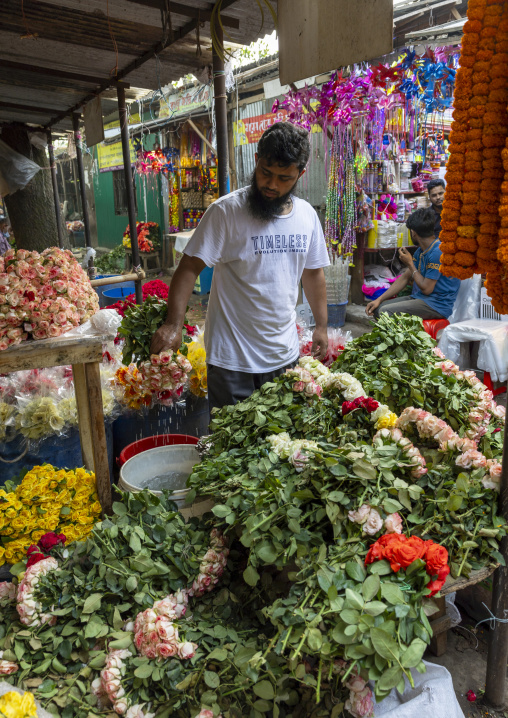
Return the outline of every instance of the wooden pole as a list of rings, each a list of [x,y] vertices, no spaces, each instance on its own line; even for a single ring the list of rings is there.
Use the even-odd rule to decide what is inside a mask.
[[[486,687],[484,700],[487,705],[497,710],[503,710],[506,706],[505,686],[506,682],[506,669],[508,658],[508,623],[495,622],[494,627],[489,631],[488,640]],[[491,612],[494,616],[505,620],[508,616],[508,537],[504,537],[501,542],[501,552],[507,565],[498,567],[494,574]],[[502,468],[499,499],[501,515],[508,520],[508,416],[505,423]]]
[[[127,111],[125,97],[125,88],[120,84],[117,89],[119,115],[124,167],[125,181],[131,242],[132,258],[135,272],[140,269],[140,259],[137,235],[134,181],[131,166],[129,134]],[[142,297],[141,280],[138,278],[135,282],[136,304],[142,304]]]
[[[227,188],[228,182],[228,140],[227,117],[227,101],[224,66],[224,59],[218,53],[214,46],[213,51],[213,73],[216,127],[217,161],[218,173],[219,196],[224,196],[228,192]],[[222,27],[217,23],[215,29],[218,42],[224,53],[223,32]]]
[[[47,134],[48,144],[48,151],[50,163],[51,175],[55,208],[56,221],[57,227],[58,244],[60,248],[64,247],[61,219],[60,204],[57,179],[56,168],[51,131],[48,130]]]
[[[90,248],[92,246],[91,241],[90,227],[87,202],[86,197],[86,191],[84,169],[82,153],[82,136],[79,128],[80,114],[74,112],[73,117],[73,127],[76,150],[76,156],[79,180],[79,187],[82,205],[85,239],[86,247]]]

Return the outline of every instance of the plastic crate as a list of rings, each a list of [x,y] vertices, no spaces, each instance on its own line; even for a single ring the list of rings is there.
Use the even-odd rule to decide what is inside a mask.
[[[487,290],[483,287],[481,290],[481,301],[480,318],[482,319],[502,321],[508,321],[508,315],[501,315],[497,313],[492,305],[492,299],[487,295]]]

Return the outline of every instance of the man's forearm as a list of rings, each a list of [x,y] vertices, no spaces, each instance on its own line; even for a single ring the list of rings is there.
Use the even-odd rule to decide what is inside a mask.
[[[323,269],[304,270],[302,276],[302,285],[316,323],[316,328],[326,328],[328,320],[327,309],[326,282]]]
[[[391,287],[378,298],[381,303],[389,299],[394,297],[407,286],[408,282],[407,273],[407,269],[391,286]]]
[[[165,323],[176,328],[181,328],[184,322],[186,309],[196,281],[197,277],[206,265],[201,259],[184,255],[181,260],[179,265],[174,274],[170,284],[167,303],[167,314]]]

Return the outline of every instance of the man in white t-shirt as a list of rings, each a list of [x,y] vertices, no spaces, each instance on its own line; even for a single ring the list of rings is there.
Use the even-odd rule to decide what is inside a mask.
[[[197,277],[205,266],[215,267],[205,328],[210,409],[244,400],[264,383],[273,379],[298,361],[299,351],[295,312],[300,280],[316,321],[312,350],[317,359],[324,359],[328,346],[326,287],[323,269],[329,262],[323,233],[317,213],[308,203],[293,194],[297,182],[304,172],[310,153],[308,132],[287,122],[278,122],[266,130],[259,142],[255,169],[250,185],[220,198],[208,208],[188,244],[170,285],[167,320],[153,336],[151,347],[153,353],[180,347],[186,307]]]

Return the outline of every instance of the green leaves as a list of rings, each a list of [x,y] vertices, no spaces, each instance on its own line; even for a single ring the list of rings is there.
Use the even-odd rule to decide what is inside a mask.
[[[96,612],[99,608],[101,604],[102,597],[101,593],[93,593],[87,597],[84,603],[82,610],[82,614],[91,614]]]
[[[361,589],[363,598],[367,601],[371,601],[377,594],[379,590],[380,586],[380,580],[379,576],[375,575],[369,575],[366,579],[362,585]]]
[[[398,659],[400,651],[396,640],[389,634],[379,628],[372,628],[370,631],[370,636],[373,645],[377,653],[383,658],[390,661],[394,661]]]
[[[267,680],[263,680],[253,685],[253,692],[259,697],[265,700],[272,700],[275,696],[273,685]]]
[[[418,638],[415,638],[410,645],[401,655],[400,659],[401,665],[405,668],[412,668],[417,666],[420,662],[427,647],[427,644],[422,640]]]
[[[260,577],[258,573],[254,567],[251,564],[243,573],[243,577],[245,582],[250,586],[255,586],[258,582]]]

